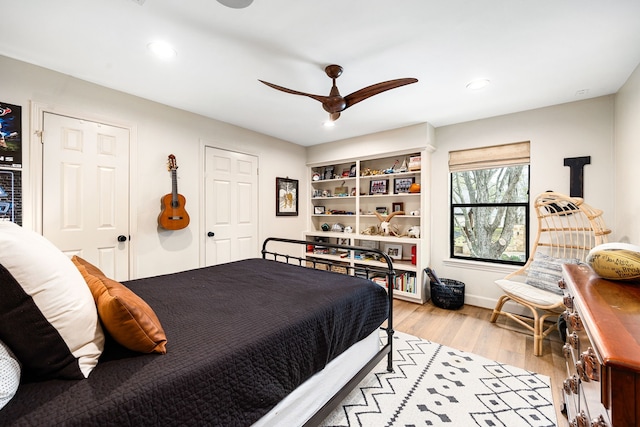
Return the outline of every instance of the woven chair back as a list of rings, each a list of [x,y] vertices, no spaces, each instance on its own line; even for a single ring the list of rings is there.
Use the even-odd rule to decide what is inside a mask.
[[[534,202],[534,208],[536,213],[538,230],[528,261],[521,269],[506,277],[525,274],[537,251],[553,258],[576,259],[584,262],[590,250],[597,245],[607,242],[610,231],[606,226],[602,217],[602,211],[589,205],[581,198],[571,197],[555,192],[546,192],[537,196]]]

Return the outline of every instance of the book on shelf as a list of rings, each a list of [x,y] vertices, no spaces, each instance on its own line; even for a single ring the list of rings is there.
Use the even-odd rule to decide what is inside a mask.
[[[413,272],[405,272],[396,276],[396,283],[394,289],[404,292],[411,293],[416,293],[417,289],[416,288],[416,274]]]
[[[416,279],[416,273],[412,272],[405,272],[401,274],[398,274],[395,278],[394,290],[410,293],[417,294]],[[387,276],[376,276],[369,279],[376,283],[387,288]]]

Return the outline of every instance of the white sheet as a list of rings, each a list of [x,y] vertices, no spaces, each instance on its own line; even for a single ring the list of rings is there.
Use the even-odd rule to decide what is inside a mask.
[[[361,369],[380,349],[380,337],[379,332],[377,328],[372,334],[355,344],[342,354],[332,361],[321,371],[317,373],[297,388],[252,426],[256,427],[281,426],[301,426],[307,421]]]

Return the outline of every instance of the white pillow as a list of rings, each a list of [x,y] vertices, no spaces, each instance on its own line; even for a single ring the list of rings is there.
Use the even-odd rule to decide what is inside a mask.
[[[19,363],[9,348],[0,340],[0,409],[2,409],[14,396],[20,384],[20,367]]]
[[[54,378],[67,379],[85,379],[96,365],[104,347],[104,335],[100,325],[94,300],[82,276],[69,258],[42,236],[10,222],[0,222],[0,340],[10,347],[22,366],[23,380],[30,381]]]
[[[534,255],[534,259],[528,269],[527,277],[525,283],[532,286],[551,292],[558,294],[564,293],[557,284],[562,277],[562,264],[576,264],[580,262],[577,258],[554,258],[538,251]]]

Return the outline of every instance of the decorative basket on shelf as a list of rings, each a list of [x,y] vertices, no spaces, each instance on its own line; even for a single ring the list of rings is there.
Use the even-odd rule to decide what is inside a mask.
[[[433,302],[437,307],[445,309],[458,309],[464,305],[465,283],[451,279],[441,278],[440,283],[432,281],[430,284],[431,298]]]

